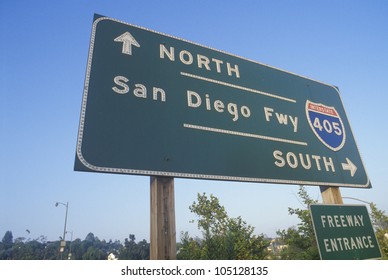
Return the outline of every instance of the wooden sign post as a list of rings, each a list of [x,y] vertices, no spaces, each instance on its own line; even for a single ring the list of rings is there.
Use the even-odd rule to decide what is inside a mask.
[[[74,169],[79,171],[143,175],[151,177],[151,222],[151,259],[176,259],[176,239],[174,193],[174,177],[250,182],[277,183],[320,186],[324,204],[344,204],[338,187],[372,188],[360,155],[337,87],[243,58],[171,36],[99,15],[94,16],[83,95]],[[281,124],[287,125],[288,116],[290,129],[285,129]],[[284,114],[292,111],[293,116]]]
[[[174,178],[170,177],[151,176],[150,187],[150,260],[176,260],[176,234],[175,215],[174,192]]]
[[[320,189],[323,201],[323,203],[328,204],[343,204],[343,201],[339,187],[329,187],[321,186]]]

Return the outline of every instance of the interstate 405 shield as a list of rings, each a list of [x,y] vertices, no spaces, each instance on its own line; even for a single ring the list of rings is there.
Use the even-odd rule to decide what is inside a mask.
[[[86,171],[207,179],[292,184],[368,188],[370,184],[337,88],[333,86],[231,54],[117,20],[96,15],[93,24],[83,97],[76,153],[75,170]]]
[[[330,149],[334,151],[338,151],[344,146],[346,138],[346,134],[344,126],[340,116],[334,107],[330,107],[322,104],[318,104],[307,100],[306,105],[306,112],[307,118],[311,127],[313,131],[320,141]]]

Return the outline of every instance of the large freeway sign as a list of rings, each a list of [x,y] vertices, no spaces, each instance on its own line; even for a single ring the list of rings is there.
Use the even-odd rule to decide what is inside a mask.
[[[315,204],[310,206],[310,210],[321,259],[326,260],[341,260],[364,259],[377,259],[382,257],[380,249],[371,221],[369,214],[365,205],[329,205]]]
[[[93,24],[85,83],[76,153],[75,169],[85,171],[243,181],[367,188],[370,184],[337,88],[326,84],[220,51],[113,19],[96,15]]]

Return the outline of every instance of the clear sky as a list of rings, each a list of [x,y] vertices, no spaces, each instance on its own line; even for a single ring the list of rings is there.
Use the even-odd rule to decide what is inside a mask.
[[[96,13],[171,35],[266,64],[339,87],[344,105],[373,187],[366,190],[361,189],[341,188],[342,195],[376,203],[377,207],[388,212],[388,153],[386,148],[388,139],[387,113],[388,91],[388,1],[161,1],[89,1],[16,1],[6,0],[0,2],[0,238],[10,229],[15,237],[36,238],[43,234],[50,240],[57,240],[63,233],[65,209],[62,205],[55,207],[56,202],[69,202],[68,229],[74,233],[73,238],[84,238],[90,231],[101,239],[124,240],[130,233],[135,234],[138,240],[149,239],[149,177],[142,176],[90,173],[73,171],[80,112],[93,15]],[[302,207],[297,198],[298,186],[181,179],[175,179],[175,199],[177,236],[182,230],[198,236],[196,225],[188,222],[194,218],[188,208],[198,193],[207,192],[216,195],[232,217],[240,216],[256,228],[255,233],[274,237],[277,229],[284,229],[297,224],[298,220],[288,214],[287,207]],[[321,201],[319,187],[311,186],[306,188],[312,197]],[[359,203],[346,199],[345,203]]]

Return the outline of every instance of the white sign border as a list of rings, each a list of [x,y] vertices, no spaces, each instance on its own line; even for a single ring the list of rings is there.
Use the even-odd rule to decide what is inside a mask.
[[[103,16],[102,16],[93,21],[92,33],[90,41],[90,45],[88,55],[87,67],[82,102],[78,135],[76,153],[76,155],[81,163],[87,168],[95,172],[112,173],[127,174],[151,176],[159,176],[178,177],[196,179],[202,179],[249,182],[269,183],[280,184],[303,185],[309,185],[358,188],[370,188],[370,180],[365,168],[364,168],[367,178],[367,182],[364,184],[350,184],[312,181],[294,180],[287,180],[263,178],[237,177],[233,176],[208,175],[200,174],[169,172],[131,169],[106,167],[96,166],[87,162],[83,155],[81,150],[83,137],[85,117],[90,78],[91,67],[94,48],[95,37],[98,23],[102,21],[107,20],[120,23],[137,28],[182,41],[212,50],[257,64],[261,65],[300,77],[334,88],[338,93],[341,103],[343,104],[340,93],[336,87],[316,80],[312,79],[287,71],[261,63],[219,50],[202,45],[186,40],[142,27],[134,25],[115,19]]]

